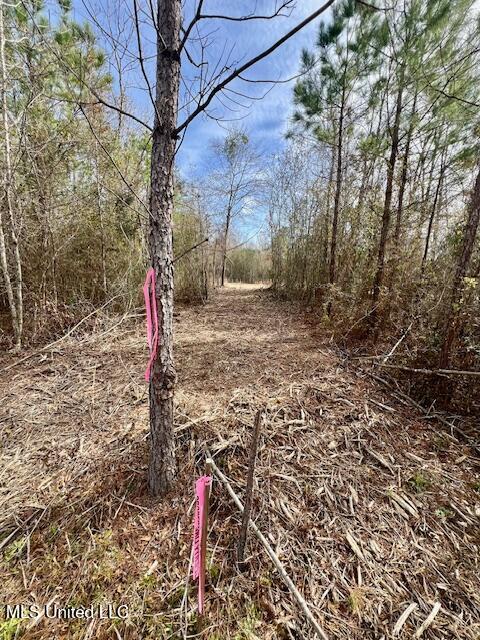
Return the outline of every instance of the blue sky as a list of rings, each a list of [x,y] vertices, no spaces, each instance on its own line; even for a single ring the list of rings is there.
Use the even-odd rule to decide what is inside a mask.
[[[245,129],[257,150],[267,158],[283,148],[292,110],[292,93],[295,80],[274,84],[251,84],[236,80],[230,86],[234,91],[261,99],[246,99],[233,93],[226,94],[242,102],[242,106],[230,104],[234,111],[224,108],[229,99],[224,96],[212,102],[209,113],[223,121],[219,122],[202,114],[190,124],[177,155],[177,164],[183,177],[193,181],[204,178],[211,168],[210,141],[224,136],[228,127],[239,126]],[[93,23],[101,45],[107,51],[113,77],[118,81],[118,70],[112,62],[116,59],[114,42],[118,43],[116,55],[121,58],[122,76],[128,100],[128,109],[150,124],[153,122],[153,109],[146,83],[138,63],[136,38],[132,13],[133,0],[73,0],[74,19]],[[290,14],[273,19],[236,22],[221,20],[203,20],[199,22],[199,33],[192,31],[192,39],[188,46],[189,55],[199,61],[202,52],[195,40],[198,35],[209,35],[210,44],[205,52],[205,58],[212,69],[219,60],[227,61],[234,68],[264,50],[323,4],[322,0],[296,0]],[[299,69],[301,52],[304,47],[313,48],[321,20],[329,17],[329,10],[244,74],[251,80],[284,80],[296,75]],[[268,15],[275,9],[276,0],[204,0],[203,13],[237,16],[254,13]],[[155,32],[151,25],[147,0],[137,0],[140,10],[141,45],[148,79],[153,91],[155,82]],[[258,231],[260,239],[265,227],[265,211],[260,207],[255,214],[235,223],[237,239],[245,240]],[[199,71],[186,60],[182,60],[182,74],[185,81],[182,85],[180,103],[186,103],[189,83]],[[199,0],[184,0],[184,24],[188,24]],[[184,119],[186,110],[180,112],[179,123]],[[114,39],[107,37],[105,33],[113,33]]]
[[[230,94],[234,98],[242,101],[245,106],[232,105],[236,111],[229,111],[215,98],[210,112],[217,117],[224,117],[231,122],[218,123],[202,114],[189,127],[177,158],[177,163],[183,174],[193,178],[204,174],[208,167],[207,154],[210,139],[225,135],[225,128],[237,124],[245,128],[261,151],[268,154],[281,148],[292,108],[292,89],[295,81],[274,85],[245,83],[236,80],[231,86],[233,90],[258,97],[270,89],[262,100],[249,100]],[[321,5],[320,0],[297,0],[290,15],[269,20],[255,20],[241,23],[221,20],[204,20],[199,23],[201,35],[210,34],[211,43],[206,52],[206,58],[212,66],[221,58],[222,52],[229,51],[231,66],[245,61],[271,44]],[[153,112],[145,81],[134,57],[138,53],[132,18],[133,0],[121,0],[113,2],[106,0],[74,0],[73,5],[75,19],[92,21],[92,15],[106,31],[113,31],[118,40],[126,43],[127,49],[123,61],[125,82],[131,110],[151,124]],[[321,17],[317,19],[245,74],[252,80],[289,78],[298,72],[302,47],[313,47]],[[203,13],[239,15],[251,13],[269,14],[275,6],[275,0],[204,0]],[[139,0],[138,5],[146,11],[141,18],[142,47],[146,63],[147,74],[154,91],[155,33],[148,23],[147,11],[148,3],[144,0]],[[197,0],[184,0],[185,25],[197,6]],[[197,72],[186,60],[181,68],[186,81]],[[112,43],[96,27],[102,46],[111,53]],[[196,58],[201,53],[193,40],[189,47],[190,54]],[[182,101],[185,101],[186,89],[182,86]],[[112,66],[113,77],[117,78],[117,71]],[[222,97],[224,105],[229,100]],[[328,17],[328,11],[322,16]]]
[[[205,168],[206,143],[209,139],[224,135],[224,127],[236,124],[245,128],[254,142],[262,152],[268,154],[278,150],[283,146],[284,136],[292,109],[292,92],[294,81],[274,85],[264,84],[256,85],[235,81],[231,87],[236,91],[258,97],[265,96],[260,100],[244,100],[239,98],[246,107],[234,106],[236,111],[230,112],[217,102],[213,108],[214,115],[223,115],[238,122],[225,122],[220,125],[211,119],[201,116],[190,126],[178,157],[179,166],[187,174],[202,174]],[[216,28],[215,41],[209,53],[210,60],[217,59],[225,44],[233,46],[232,59],[243,62],[270,45],[304,18],[320,6],[319,0],[298,0],[295,8],[289,17],[280,17],[267,21],[252,21],[241,23],[222,21],[206,21],[202,28],[203,32]],[[252,80],[265,79],[286,79],[298,73],[301,49],[305,47],[311,48],[315,41],[320,17],[283,45],[268,58],[260,62],[245,75]],[[230,2],[215,0],[205,0],[205,11],[231,14],[248,13],[256,3],[258,13],[270,13],[274,4],[271,0]],[[192,5],[188,0],[186,5]]]

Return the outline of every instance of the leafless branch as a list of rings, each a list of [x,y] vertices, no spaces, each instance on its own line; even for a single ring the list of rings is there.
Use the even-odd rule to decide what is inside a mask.
[[[179,48],[180,53],[184,47],[193,28],[201,18],[201,12],[204,0],[199,0],[196,13],[195,13],[194,17],[188,26],[184,33],[184,35]]]
[[[107,156],[111,163],[114,167],[119,175],[121,179],[137,200],[145,210],[150,217],[150,212],[147,206],[133,188],[127,180],[120,169],[112,156],[108,150],[102,142],[98,136],[82,104],[79,104],[79,107],[82,113],[85,118],[94,138]]]
[[[307,25],[324,12],[327,8],[333,4],[334,0],[327,0],[321,7],[311,14],[264,51],[255,56],[232,72],[221,82],[213,88],[205,99],[199,102],[198,106],[192,112],[176,129],[174,133],[177,136],[202,112],[207,108],[215,96],[227,86],[232,81],[242,74],[248,69],[269,55]]]
[[[133,114],[122,109],[113,104],[108,102],[98,94],[98,92],[85,81],[58,53],[45,38],[42,30],[35,21],[34,15],[33,15],[25,1],[22,1],[22,6],[28,14],[32,21],[32,23],[39,34],[44,44],[53,54],[58,61],[84,86],[96,98],[97,102],[108,108],[113,110],[132,119],[150,131],[152,131],[152,127],[151,127]]]
[[[133,0],[134,12],[134,18],[137,41],[139,63],[140,63],[141,70],[147,86],[150,99],[155,111],[158,119],[159,117],[157,106],[155,101],[150,83],[146,72],[142,50],[140,33],[138,13],[138,9],[137,0]]]
[[[173,262],[175,263],[186,255],[205,243],[209,241],[209,238],[205,238],[180,254],[179,256],[174,257],[174,258]]]
[[[285,0],[273,13],[265,15],[257,15],[253,13],[240,16],[231,16],[219,14],[202,14],[198,17],[201,19],[216,19],[230,21],[240,22],[256,20],[269,20],[279,16],[287,17],[291,15],[291,11],[293,7],[293,0]],[[284,13],[285,8],[289,12]]]

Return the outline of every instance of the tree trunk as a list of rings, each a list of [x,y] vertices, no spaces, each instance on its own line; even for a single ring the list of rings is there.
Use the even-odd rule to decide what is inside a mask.
[[[442,159],[442,163],[441,165],[439,179],[438,179],[433,202],[430,214],[429,221],[425,243],[424,251],[422,259],[421,267],[421,271],[422,277],[425,270],[426,263],[428,255],[431,236],[436,213],[439,196],[442,186],[444,176],[445,168],[444,159]]]
[[[5,33],[3,7],[3,2],[0,3],[0,84],[4,137],[5,170],[4,177],[4,189],[8,218],[11,247],[13,257],[15,277],[12,282],[10,274],[7,255],[7,247],[2,215],[0,206],[0,259],[10,310],[16,348],[20,350],[23,328],[23,291],[22,272],[18,241],[14,216],[12,187],[13,179],[11,160],[10,131],[8,119],[6,62],[5,51]]]
[[[96,151],[95,158],[96,185],[97,205],[97,211],[99,220],[100,232],[100,248],[101,270],[102,284],[103,292],[106,298],[108,291],[107,275],[106,266],[106,248],[105,229],[101,196],[100,177],[100,168],[98,148],[98,142],[95,146]]]
[[[415,90],[414,98],[412,108],[410,115],[410,123],[408,128],[403,157],[399,189],[394,232],[393,237],[393,245],[391,270],[389,286],[389,294],[394,290],[396,284],[399,264],[400,260],[400,240],[403,217],[403,205],[407,183],[410,149],[414,127],[414,120],[416,111],[417,95],[417,90]]]
[[[225,281],[226,262],[228,241],[228,237],[231,219],[231,208],[230,203],[227,209],[224,237],[224,242],[222,258],[221,279],[221,287],[224,287]]]
[[[164,495],[171,487],[176,471],[173,425],[173,398],[176,379],[173,356],[173,306],[174,272],[173,267],[172,216],[174,191],[173,174],[176,143],[174,134],[177,114],[180,70],[179,50],[181,17],[181,0],[158,0],[158,20],[156,81],[156,111],[152,141],[149,243],[152,265],[155,272],[158,328],[158,348],[150,382],[150,425],[151,445],[148,478],[149,489],[155,495]]]
[[[212,272],[213,270],[212,277],[212,289],[215,290],[216,286],[216,261],[217,243],[217,239],[215,239],[213,253],[213,257]]]
[[[404,72],[402,67],[397,96],[394,122],[393,126],[391,148],[388,164],[387,175],[382,222],[377,259],[377,267],[373,287],[372,311],[371,316],[372,323],[376,324],[378,315],[377,310],[382,284],[383,284],[386,248],[391,216],[391,207],[395,167],[398,155],[400,120],[402,109],[403,88]]]
[[[450,358],[451,352],[457,331],[458,327],[459,311],[459,303],[463,292],[464,280],[469,266],[479,225],[480,217],[480,168],[479,168],[470,204],[468,216],[463,235],[462,248],[458,261],[452,285],[452,290],[445,328],[444,334],[444,338],[439,360],[439,368],[449,368]]]
[[[340,200],[342,183],[342,162],[343,140],[344,110],[345,108],[345,77],[343,83],[342,93],[339,117],[339,126],[337,144],[336,190],[335,191],[332,227],[332,232],[330,252],[329,275],[329,283],[334,285],[336,274],[335,270],[336,264],[336,252],[337,240],[338,220],[340,204]]]
[[[336,164],[336,145],[332,149],[332,156],[330,165],[326,199],[325,217],[324,224],[324,240],[322,250],[322,274],[325,274],[325,284],[328,280],[329,256],[329,242],[330,220],[331,196],[332,196],[334,179],[334,172]]]
[[[414,126],[414,120],[416,111],[417,95],[417,91],[415,91],[414,99],[412,109],[410,116],[410,122],[407,134],[402,164],[402,169],[398,197],[394,235],[394,254],[397,259],[398,256],[400,242],[400,236],[403,213],[403,204],[407,182],[408,172],[408,165],[410,149]]]

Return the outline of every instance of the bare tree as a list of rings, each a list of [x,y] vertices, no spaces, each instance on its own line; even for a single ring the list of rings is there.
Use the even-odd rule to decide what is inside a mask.
[[[258,194],[258,189],[260,185],[258,158],[244,130],[240,129],[231,129],[224,139],[213,143],[215,169],[208,177],[206,189],[212,195],[212,209],[217,211],[221,229],[221,244],[222,248],[221,267],[221,287],[225,284],[226,263],[230,234],[235,221],[248,213]]]
[[[156,21],[157,35],[157,52],[155,118],[153,133],[150,216],[150,248],[152,265],[156,275],[156,290],[160,344],[150,384],[150,406],[151,450],[149,470],[149,488],[154,495],[165,494],[170,487],[175,474],[175,454],[173,428],[173,397],[176,377],[173,358],[173,255],[171,218],[173,206],[173,171],[177,139],[184,134],[190,123],[199,115],[207,110],[216,96],[228,92],[230,83],[237,78],[247,81],[244,74],[257,63],[269,55],[327,9],[335,0],[329,0],[270,46],[252,58],[234,68],[219,61],[220,71],[215,71],[207,80],[200,70],[201,82],[199,93],[192,99],[189,113],[182,122],[177,123],[181,54],[189,55],[188,46],[189,36],[202,20],[229,21],[246,21],[256,19],[270,19],[279,15],[281,8],[287,9],[293,6],[293,2],[285,2],[269,15],[261,15],[256,12],[241,16],[218,15],[212,16],[202,13],[204,0],[198,0],[197,7],[191,22],[182,28],[182,0],[158,0]],[[201,71],[203,64],[196,62]]]

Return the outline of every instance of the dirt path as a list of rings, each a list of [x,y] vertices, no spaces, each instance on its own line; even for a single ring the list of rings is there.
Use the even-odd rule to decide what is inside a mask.
[[[302,373],[304,369],[305,359],[312,358],[312,363],[320,364],[321,355],[301,312],[295,313],[294,307],[281,304],[273,299],[264,288],[246,285],[230,285],[217,295],[214,301],[203,308],[182,311],[176,334],[176,349],[180,387],[186,393],[194,392],[216,402],[220,391],[222,398],[246,386],[254,385],[261,393]]]
[[[125,622],[45,621],[25,633],[26,638],[183,638],[194,622],[194,590],[184,599],[191,541],[192,485],[208,447],[242,496],[253,417],[260,406],[266,411],[259,455],[254,505],[256,523],[267,534],[287,569],[332,639],[374,639],[400,637],[411,638],[434,610],[436,614],[424,636],[433,640],[480,637],[480,592],[478,544],[480,506],[478,464],[470,451],[354,370],[348,370],[330,347],[321,344],[297,308],[277,301],[259,287],[227,287],[204,307],[180,309],[176,320],[176,352],[179,380],[176,399],[179,481],[171,496],[162,503],[151,501],[144,490],[147,450],[147,396],[143,376],[146,354],[143,323],[127,321],[112,330],[102,323],[93,334],[66,341],[53,350],[0,374],[0,529],[3,533],[2,601],[49,601],[54,594],[62,604],[111,601],[130,605],[130,619]],[[253,539],[249,542],[249,570],[241,575],[235,570],[235,546],[239,518],[226,493],[216,484],[212,509],[206,639],[313,638],[311,631],[262,550]],[[399,619],[411,604],[411,612],[399,631]]]

